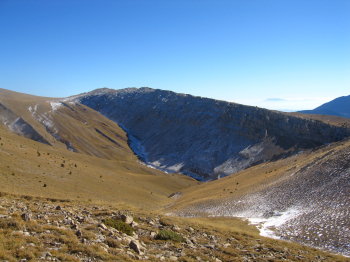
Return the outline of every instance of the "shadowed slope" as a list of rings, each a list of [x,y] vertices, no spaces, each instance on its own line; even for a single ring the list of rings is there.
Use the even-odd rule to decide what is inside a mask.
[[[342,139],[350,134],[349,129],[331,126],[319,121],[308,120],[291,116],[281,113],[258,108],[171,92],[146,88],[135,89],[131,88],[119,90],[101,89],[70,98],[74,101],[78,101],[100,112],[107,117],[115,121],[125,129],[131,139],[131,146],[141,159],[152,166],[172,172],[181,172],[201,180],[208,180],[234,173],[253,165],[266,161],[283,157],[307,148],[311,148]]]

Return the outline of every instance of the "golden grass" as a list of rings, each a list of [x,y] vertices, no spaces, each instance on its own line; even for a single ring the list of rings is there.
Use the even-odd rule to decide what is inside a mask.
[[[70,199],[100,203],[112,203],[127,206],[134,206],[147,209],[157,209],[171,201],[167,198],[171,193],[179,191],[198,182],[186,176],[173,174],[168,175],[140,164],[133,157],[121,159],[111,160],[71,152],[67,150],[49,146],[15,135],[0,127],[0,183],[2,192],[47,198]]]

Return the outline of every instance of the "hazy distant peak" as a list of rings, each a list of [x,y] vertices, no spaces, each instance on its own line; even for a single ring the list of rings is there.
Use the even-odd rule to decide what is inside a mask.
[[[343,117],[350,118],[350,95],[348,96],[343,96],[339,97],[316,108],[312,110],[308,110],[300,111],[301,113],[316,114],[329,115],[333,115]]]

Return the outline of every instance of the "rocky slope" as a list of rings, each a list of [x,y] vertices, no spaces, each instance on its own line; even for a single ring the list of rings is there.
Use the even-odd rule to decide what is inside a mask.
[[[350,236],[349,206],[350,202],[350,140],[322,148],[317,151],[308,153],[278,162],[273,165],[261,165],[243,175],[248,176],[263,176],[263,181],[257,181],[250,189],[246,189],[240,194],[221,197],[219,195],[229,187],[232,194],[239,187],[247,185],[247,183],[242,185],[239,176],[217,182],[218,186],[210,188],[205,185],[200,189],[218,196],[217,199],[203,198],[176,213],[188,216],[201,215],[242,217],[248,219],[259,227],[262,235],[295,241],[349,256],[350,252],[349,240]],[[270,172],[281,173],[270,179]]]
[[[171,172],[181,172],[201,180],[209,180],[228,175],[256,164],[285,156],[305,149],[340,140],[349,135],[349,129],[331,126],[321,122],[299,118],[263,109],[188,95],[147,88],[132,88],[120,90],[102,89],[70,98],[72,100],[81,103],[94,109],[110,119],[118,123],[128,133],[130,144],[136,154],[144,161],[150,165]]]
[[[343,96],[337,98],[318,107],[312,110],[308,110],[300,111],[301,113],[314,114],[329,115],[333,115],[343,117],[350,118],[350,96]]]

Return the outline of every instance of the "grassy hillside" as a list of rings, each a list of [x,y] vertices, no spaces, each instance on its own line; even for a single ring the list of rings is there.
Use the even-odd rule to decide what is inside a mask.
[[[0,103],[19,117],[20,117],[30,125],[53,146],[59,148],[66,148],[72,151],[78,152],[107,159],[122,159],[137,160],[127,143],[127,136],[123,130],[115,123],[109,120],[97,112],[81,104],[65,102],[58,102],[58,99],[33,96],[14,92],[8,90],[0,89]]]
[[[156,170],[148,168],[138,163],[133,155],[127,155],[120,159],[110,160],[72,152],[61,148],[57,148],[30,140],[11,133],[4,128],[0,128],[0,176],[1,192],[65,199],[79,199],[95,201],[104,201],[129,205],[144,208],[156,209],[168,202],[168,196],[172,193],[194,184],[198,183],[185,176],[176,174],[168,175]]]

